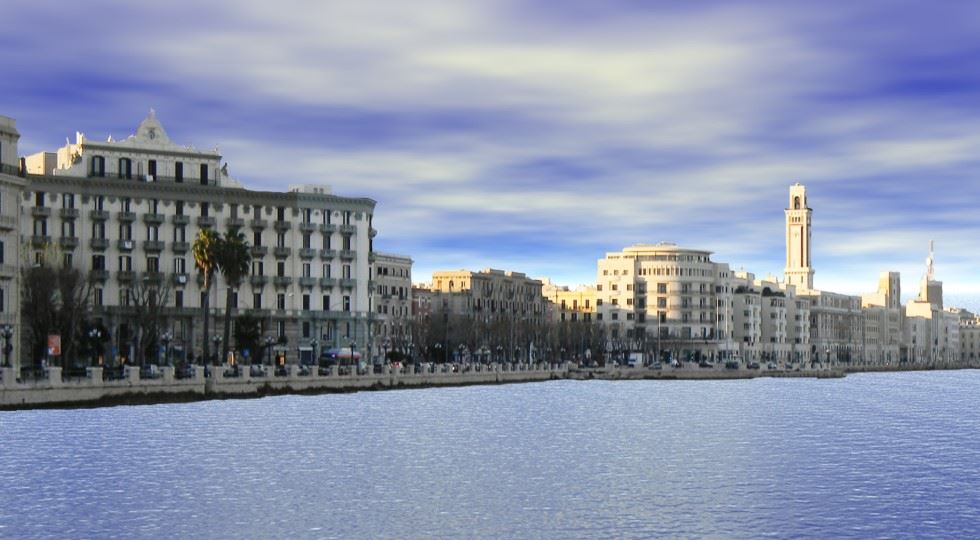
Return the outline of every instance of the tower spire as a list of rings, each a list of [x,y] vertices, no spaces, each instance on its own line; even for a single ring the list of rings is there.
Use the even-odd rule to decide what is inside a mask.
[[[784,272],[784,281],[800,289],[809,290],[813,288],[813,280],[814,270],[811,265],[811,221],[812,209],[808,207],[805,186],[797,183],[790,187],[789,206],[785,211],[786,221],[786,266]]]

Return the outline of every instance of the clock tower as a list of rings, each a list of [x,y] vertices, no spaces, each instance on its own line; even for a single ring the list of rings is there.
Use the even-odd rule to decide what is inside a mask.
[[[788,284],[795,285],[798,290],[811,290],[813,286],[813,277],[814,271],[811,265],[811,218],[812,212],[807,203],[805,186],[797,183],[790,187],[789,207],[785,210],[786,222],[786,266],[784,272],[784,281]]]

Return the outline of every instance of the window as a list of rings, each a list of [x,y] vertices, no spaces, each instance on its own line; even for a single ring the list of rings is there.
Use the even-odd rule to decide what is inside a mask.
[[[331,310],[330,301],[330,295],[323,295],[322,298],[322,310],[327,311]]]
[[[350,312],[351,310],[351,301],[350,296],[346,295],[344,296],[343,297],[343,311],[346,312]]]
[[[62,195],[62,208],[67,209],[75,209],[75,195],[71,193],[66,193]]]
[[[132,163],[131,159],[127,158],[120,158],[118,162],[118,178],[125,179],[132,179]]]
[[[277,234],[277,242],[276,247],[281,248],[287,247],[286,246],[286,236],[284,232],[280,232],[278,233]]]
[[[279,277],[285,277],[285,261],[277,261],[277,274],[275,274]]]
[[[62,237],[75,237],[75,224],[74,220],[69,220],[67,221],[62,221]]]
[[[277,321],[277,336],[280,338],[285,337],[286,333],[286,322],[284,321]]]
[[[258,292],[254,292],[253,295],[253,309],[262,309],[261,304],[262,294]]]
[[[183,163],[179,161],[175,162],[175,183],[183,183],[184,176]]]
[[[253,246],[257,247],[262,246],[262,235],[261,231],[257,230],[253,231]]]
[[[47,236],[47,223],[46,219],[34,219],[34,236]]]
[[[311,234],[309,233],[304,233],[303,236],[303,248],[306,249],[311,249]]]
[[[302,326],[302,337],[305,338],[309,338],[311,334],[311,326],[309,321],[303,321]]]
[[[132,227],[130,223],[120,223],[119,228],[119,239],[124,240],[132,240]]]
[[[351,250],[351,236],[349,235],[344,235],[343,238],[343,249],[348,251]]]
[[[93,302],[95,306],[100,306],[100,307],[104,305],[103,289],[101,288],[94,289]]]
[[[262,219],[261,218],[261,206],[256,204],[253,208],[253,219],[258,220]]]
[[[343,267],[343,279],[351,279],[351,265],[349,264],[344,264]],[[452,289],[452,284],[450,284],[450,289]]]
[[[104,211],[104,196],[96,196],[98,197],[94,197],[94,209],[97,211]]]
[[[121,201],[121,211],[127,213],[131,212],[131,199],[129,198],[122,198]]]
[[[132,272],[132,260],[131,256],[127,255],[123,255],[118,257],[118,271],[123,272]]]
[[[157,164],[156,160],[148,160],[148,180],[152,181],[156,178],[157,172]]]
[[[311,298],[310,294],[303,294],[302,297],[302,309],[308,311],[311,309]]]
[[[657,293],[660,294],[666,294],[667,292],[667,283],[658,283],[657,286]]]
[[[303,223],[311,223],[312,209],[303,209],[302,211],[302,215]]]
[[[200,185],[208,185],[209,173],[209,169],[207,164],[200,164]]]
[[[209,203],[205,202],[201,203],[200,214],[201,217],[209,217]]]
[[[184,290],[175,290],[175,307],[180,308],[184,307]]]
[[[281,310],[285,310],[286,308],[286,297],[284,293],[278,293],[277,296],[277,309]]]
[[[261,260],[252,260],[252,274],[256,276],[264,276],[264,262]]]
[[[45,193],[40,191],[35,193],[35,206],[38,207],[44,207],[45,205]]]
[[[186,243],[186,226],[182,225],[179,225],[174,228],[174,242]]]
[[[308,278],[311,277],[311,264],[309,263],[303,263],[302,270],[302,277]]]
[[[105,255],[92,255],[92,270],[101,271],[106,270],[105,261]]]
[[[184,202],[182,201],[177,201],[175,204],[175,211],[176,215],[181,216],[185,215],[184,214]]]
[[[90,163],[90,175],[96,177],[105,177],[105,158],[102,156],[92,156]]]
[[[159,225],[147,225],[147,240],[152,241],[159,241]]]
[[[175,273],[180,274],[186,273],[186,259],[182,257],[178,257],[174,259],[174,269]]]
[[[105,222],[102,221],[92,222],[92,237],[95,239],[105,239]]]
[[[281,222],[281,221],[285,221],[285,207],[277,207],[277,220]]]
[[[330,263],[323,263],[322,268],[322,277],[326,278],[330,278],[331,276],[331,267]]]

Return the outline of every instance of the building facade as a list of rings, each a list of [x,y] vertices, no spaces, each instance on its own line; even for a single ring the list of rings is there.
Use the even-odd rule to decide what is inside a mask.
[[[30,260],[39,260],[45,250],[55,245],[65,263],[84,271],[91,283],[92,322],[103,325],[111,334],[111,349],[105,351],[106,362],[133,359],[137,342],[148,338],[132,323],[135,306],[149,289],[162,295],[162,326],[167,332],[169,360],[192,360],[218,348],[219,343],[201,343],[203,282],[196,268],[191,246],[199,230],[240,231],[251,246],[251,274],[237,290],[231,290],[219,273],[211,289],[212,324],[223,316],[227,295],[231,295],[233,316],[247,312],[261,319],[263,336],[276,340],[279,353],[289,361],[312,361],[323,348],[372,343],[371,270],[374,200],[334,196],[327,185],[308,184],[291,186],[287,192],[249,191],[230,176],[217,151],[202,151],[173,143],[152,111],[131,136],[123,140],[92,141],[81,134],[56,152],[44,152],[24,158],[25,173],[19,195],[20,235]]]
[[[0,115],[0,338],[3,347],[0,351],[0,362],[15,368],[19,366],[20,346],[22,328],[20,318],[20,272],[22,252],[20,245],[20,197],[25,185],[25,181],[21,173],[18,152],[18,143],[20,136],[14,119]]]
[[[374,330],[375,357],[384,359],[391,350],[407,354],[412,346],[411,329],[413,300],[412,296],[412,259],[407,256],[378,252],[374,252],[372,302],[375,311]]]

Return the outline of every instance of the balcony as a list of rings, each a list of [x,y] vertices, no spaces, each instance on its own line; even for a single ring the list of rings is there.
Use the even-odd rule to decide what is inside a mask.
[[[299,277],[299,286],[306,288],[311,288],[315,286],[317,282],[317,278],[309,277]]]
[[[209,216],[199,216],[196,222],[199,227],[204,228],[211,228],[215,227],[216,223],[216,218]]]
[[[189,249],[191,245],[187,242],[172,242],[171,247],[172,251],[177,254],[181,254],[186,253]]]
[[[276,276],[274,279],[274,283],[276,287],[288,287],[292,282],[292,278],[285,276]]]
[[[59,216],[63,219],[77,219],[79,216],[79,210],[75,208],[63,208],[59,210]]]
[[[342,288],[354,288],[356,285],[356,280],[352,279],[341,279],[340,278],[339,283]]]
[[[109,240],[105,238],[91,238],[90,241],[90,247],[95,250],[104,250],[108,248],[109,244]]]
[[[175,225],[186,225],[190,222],[189,216],[185,215],[173,215],[171,218],[172,223]]]
[[[306,233],[310,233],[316,231],[317,225],[309,222],[301,222],[299,225],[299,231]]]
[[[273,253],[276,258],[285,258],[290,256],[291,252],[291,248],[285,247],[275,247]]]
[[[31,213],[33,217],[51,217],[51,208],[47,207],[38,207],[36,206],[31,208]]]
[[[251,246],[250,251],[252,258],[261,258],[265,256],[268,252],[268,248],[265,246]]]
[[[163,273],[159,272],[146,272],[143,277],[143,280],[149,285],[159,286],[163,281]]]
[[[291,223],[287,221],[274,221],[274,227],[276,231],[281,232],[289,230],[291,227]]]
[[[251,275],[249,281],[253,288],[260,288],[265,286],[268,282],[268,277],[259,275]]]
[[[64,250],[74,250],[78,246],[79,242],[78,237],[59,237],[59,246]]]
[[[89,213],[90,219],[94,221],[104,221],[108,220],[110,215],[108,211],[100,210],[91,210]]]
[[[172,278],[173,284],[179,286],[188,284],[189,277],[187,274],[183,273],[173,274]]]
[[[17,218],[14,216],[0,216],[0,229],[7,230],[17,230]]]
[[[314,249],[305,248],[299,249],[299,254],[302,259],[311,259],[315,257],[318,251]]]
[[[319,227],[321,232],[327,234],[329,234],[337,231],[337,226],[333,224],[321,224]]]
[[[134,246],[134,240],[117,240],[117,248],[122,251],[131,251]]]
[[[89,272],[89,277],[90,281],[96,281],[103,282],[107,281],[109,275],[109,271],[102,269],[94,269]]]
[[[136,214],[132,212],[118,212],[117,217],[118,221],[123,222],[133,222],[136,218]]]
[[[143,214],[143,219],[144,223],[152,225],[158,225],[164,223],[166,217],[162,214],[154,213],[147,214]]]
[[[51,237],[44,235],[38,236],[40,235],[31,236],[31,245],[34,247],[44,247],[51,243]]]
[[[240,218],[228,218],[226,221],[226,228],[231,229],[240,229],[244,227],[245,223],[244,219]]]
[[[355,234],[356,232],[356,226],[354,225],[340,225],[339,227],[339,231],[344,234]]]
[[[264,229],[268,224],[267,220],[259,219],[251,219],[249,222],[250,227],[254,229]]]
[[[337,254],[336,250],[330,249],[324,249],[319,251],[320,258],[326,260],[330,260],[334,258]]]
[[[132,283],[135,279],[135,272],[131,271],[120,271],[116,273],[117,279],[120,283]]]
[[[320,288],[331,288],[337,284],[337,279],[328,277],[324,277],[319,280]]]
[[[355,259],[356,255],[354,251],[352,250],[341,250],[340,253],[340,258],[343,260],[351,260]]]
[[[164,248],[166,244],[162,241],[145,240],[142,245],[144,251],[149,252],[161,252]]]

